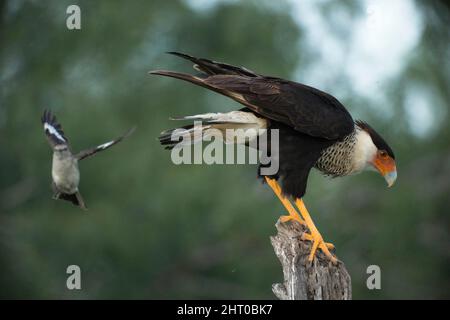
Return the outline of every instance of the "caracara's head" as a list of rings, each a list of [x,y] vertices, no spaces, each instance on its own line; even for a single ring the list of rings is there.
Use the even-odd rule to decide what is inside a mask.
[[[356,121],[356,126],[360,129],[357,140],[357,157],[359,156],[365,168],[372,168],[379,172],[385,179],[389,187],[393,185],[397,177],[396,165],[395,160],[395,156],[392,150],[382,137],[369,125],[362,121]]]

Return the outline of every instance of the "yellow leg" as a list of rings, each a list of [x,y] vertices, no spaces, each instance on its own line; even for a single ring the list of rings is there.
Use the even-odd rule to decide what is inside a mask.
[[[313,241],[313,244],[309,259],[311,262],[313,260],[315,255],[318,248],[320,248],[323,253],[335,264],[337,260],[329,251],[329,243],[328,245],[324,242],[322,237],[311,218],[307,209],[306,208],[302,199],[296,199],[295,203],[311,233],[311,235],[305,236],[305,240],[309,240]],[[307,239],[308,236],[309,236],[313,239]]]
[[[291,220],[294,220],[298,222],[303,225],[306,225],[305,221],[301,218],[297,211],[288,199],[282,195],[281,188],[275,179],[271,179],[267,177],[265,177],[267,183],[272,189],[284,206],[289,213],[289,215],[281,216],[280,221],[284,223]],[[312,242],[316,239],[312,235],[307,233],[303,233],[302,240],[312,241]],[[324,243],[327,248],[331,250],[335,248],[333,244],[329,243]]]
[[[286,209],[289,213],[289,215],[279,217],[282,223],[292,220],[294,220],[298,222],[303,225],[305,225],[305,223],[291,203],[287,198],[282,195],[281,188],[278,184],[275,179],[271,179],[266,176],[265,179],[267,183],[272,189]]]

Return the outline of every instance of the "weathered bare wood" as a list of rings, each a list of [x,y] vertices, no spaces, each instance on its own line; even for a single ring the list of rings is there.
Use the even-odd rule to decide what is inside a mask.
[[[272,289],[274,293],[279,299],[286,300],[347,300],[351,299],[351,279],[344,265],[340,260],[335,266],[320,251],[313,261],[309,263],[308,258],[312,245],[310,241],[301,240],[302,233],[307,229],[295,222],[283,223],[279,221],[275,224],[278,232],[276,236],[271,237],[271,242],[275,252],[282,265],[284,277],[284,283],[273,284]]]

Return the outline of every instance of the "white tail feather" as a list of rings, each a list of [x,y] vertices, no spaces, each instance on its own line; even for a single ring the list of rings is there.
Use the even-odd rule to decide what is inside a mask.
[[[182,140],[181,145],[193,144],[209,138],[213,136],[221,138],[226,144],[238,143],[242,143],[253,140],[260,134],[260,129],[267,129],[267,120],[263,118],[259,118],[254,114],[250,112],[238,111],[234,111],[226,113],[208,113],[176,118],[171,118],[174,120],[194,120],[194,125],[162,132],[159,139],[162,144],[171,148]],[[236,138],[236,134],[228,135],[226,130],[240,130],[239,135],[245,136],[245,139]],[[220,136],[217,135],[219,130]]]

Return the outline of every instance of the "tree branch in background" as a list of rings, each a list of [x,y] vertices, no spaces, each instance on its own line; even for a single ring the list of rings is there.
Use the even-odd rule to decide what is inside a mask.
[[[276,224],[278,235],[271,237],[271,242],[275,252],[282,265],[284,277],[284,284],[279,283],[273,284],[272,289],[275,295],[282,300],[350,300],[352,296],[351,285],[351,278],[342,262],[338,261],[337,265],[333,265],[322,253],[318,253],[312,262],[307,261],[311,248],[312,242],[301,240],[301,234],[307,230],[304,227],[296,223],[280,223],[279,220]]]

